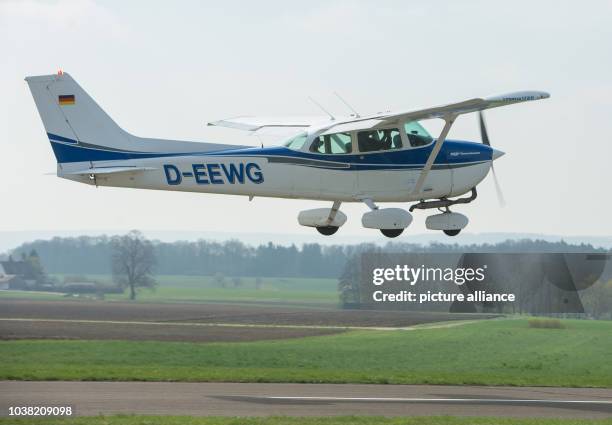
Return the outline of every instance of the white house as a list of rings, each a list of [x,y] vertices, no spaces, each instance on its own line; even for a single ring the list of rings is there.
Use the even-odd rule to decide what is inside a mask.
[[[15,276],[6,274],[4,268],[0,262],[0,290],[8,290],[9,288],[9,283],[11,279]]]

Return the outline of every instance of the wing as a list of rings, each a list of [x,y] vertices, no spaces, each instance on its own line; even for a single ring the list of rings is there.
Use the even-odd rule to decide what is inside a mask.
[[[459,115],[502,106],[518,103],[543,99],[550,97],[549,93],[538,91],[523,91],[482,98],[475,98],[460,102],[440,106],[417,110],[401,112],[392,112],[384,114],[380,114],[377,118],[387,124],[398,122],[410,121],[434,118],[443,118],[452,115]]]
[[[266,127],[308,127],[330,121],[329,117],[319,117],[315,116],[305,117],[265,117],[241,116],[239,117],[231,118],[207,123],[210,126],[218,126],[248,131],[256,131]]]
[[[335,124],[333,123],[326,127],[326,130],[322,134],[330,134],[342,132],[348,132],[356,130],[366,130],[375,127],[384,123],[386,121],[379,119],[360,119],[358,120],[348,121],[342,122]]]
[[[550,97],[549,93],[538,91],[523,91],[482,98],[475,98],[460,102],[417,110],[380,113],[362,117],[338,118],[332,120],[328,117],[262,117],[244,116],[209,122],[208,125],[225,127],[248,131],[256,131],[268,127],[290,127],[301,128],[315,127],[319,130],[323,130],[327,132],[336,132],[367,129],[407,121],[411,121],[434,118],[442,118],[454,115],[454,116],[517,103],[543,99]]]
[[[149,167],[125,166],[113,166],[111,167],[95,167],[87,169],[74,171],[69,171],[61,174],[66,175],[104,175],[126,173],[131,173],[148,171],[155,170],[155,168]]]
[[[380,118],[387,124],[391,123],[425,119],[430,118],[441,118],[445,120],[445,125],[439,137],[438,137],[413,189],[412,195],[416,197],[420,195],[422,187],[444,142],[455,119],[458,115],[516,103],[544,99],[551,96],[545,92],[529,91],[525,91],[484,98],[476,98],[457,103],[415,111],[402,113],[390,114]]]

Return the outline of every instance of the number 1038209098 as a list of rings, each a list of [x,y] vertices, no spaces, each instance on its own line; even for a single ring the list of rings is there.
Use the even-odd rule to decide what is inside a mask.
[[[72,416],[76,410],[72,406],[10,406],[8,409],[8,416]]]

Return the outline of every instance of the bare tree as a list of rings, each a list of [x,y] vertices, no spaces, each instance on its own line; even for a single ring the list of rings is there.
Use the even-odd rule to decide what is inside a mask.
[[[141,232],[134,230],[125,235],[112,238],[112,259],[113,279],[119,285],[130,290],[130,300],[135,300],[137,288],[150,288],[154,287],[156,283],[152,277],[152,270],[155,263],[155,257],[152,243],[144,237]]]

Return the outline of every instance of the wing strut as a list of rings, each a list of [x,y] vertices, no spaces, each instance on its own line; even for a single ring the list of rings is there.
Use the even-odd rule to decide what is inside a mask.
[[[417,195],[421,193],[421,190],[427,176],[430,171],[437,156],[448,134],[453,123],[457,116],[457,114],[451,114],[444,117],[445,123],[441,133],[436,142],[419,177],[415,186],[413,190],[412,195]]]
[[[332,208],[328,217],[326,221],[326,226],[329,226],[334,220],[341,205],[341,201],[334,201]]]

